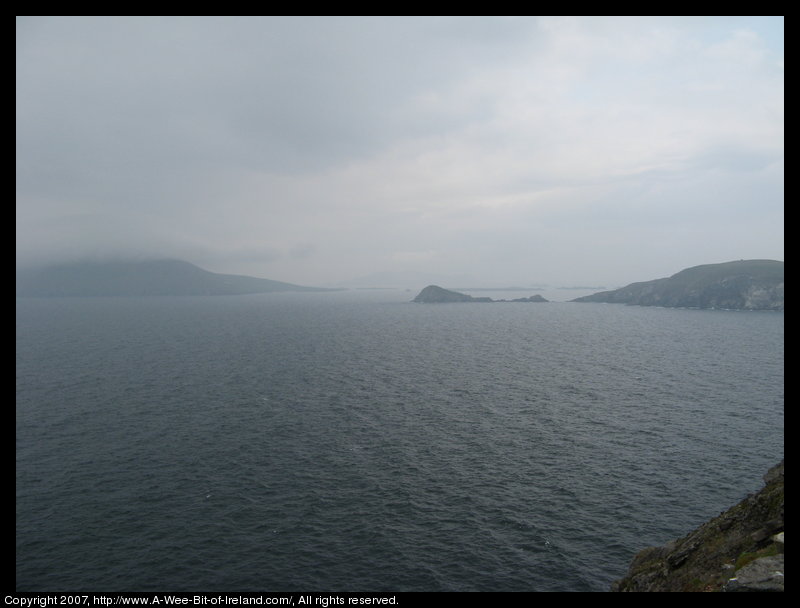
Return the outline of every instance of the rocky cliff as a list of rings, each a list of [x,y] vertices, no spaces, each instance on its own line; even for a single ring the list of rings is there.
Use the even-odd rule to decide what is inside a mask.
[[[741,260],[732,262],[698,266],[686,269],[670,277],[643,282],[637,282],[616,290],[602,292],[572,300],[578,302],[602,302],[649,306],[754,310],[784,310],[784,262],[771,260]]]
[[[640,591],[656,592],[677,591],[783,591],[784,527],[784,461],[780,462],[764,476],[765,485],[762,489],[680,539],[675,540],[662,547],[653,547],[642,550],[634,557],[627,575],[614,583],[611,590],[623,592]]]

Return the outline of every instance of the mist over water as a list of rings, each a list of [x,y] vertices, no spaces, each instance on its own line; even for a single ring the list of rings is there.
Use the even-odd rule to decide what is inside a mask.
[[[783,457],[783,313],[682,310],[594,304],[411,304],[412,292],[378,291],[190,298],[17,299],[16,370],[16,590],[331,591],[606,591],[638,550],[680,536],[761,486],[761,474]]]

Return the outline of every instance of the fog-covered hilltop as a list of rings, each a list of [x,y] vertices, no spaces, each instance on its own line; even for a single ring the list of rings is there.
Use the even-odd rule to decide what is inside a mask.
[[[771,260],[741,260],[726,263],[702,265],[685,269],[670,277],[643,282],[634,283],[616,290],[601,292],[572,300],[576,302],[602,302],[649,306],[754,310],[784,310],[784,262]]]
[[[278,281],[241,275],[221,274],[207,271],[185,261],[173,260],[89,262],[68,264],[18,271],[16,278],[16,295],[25,297],[90,296],[236,295],[288,291],[326,291],[320,288],[306,287]]]

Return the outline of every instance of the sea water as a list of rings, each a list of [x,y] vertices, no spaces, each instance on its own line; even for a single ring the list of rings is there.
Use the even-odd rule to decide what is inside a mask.
[[[687,310],[569,302],[417,305],[407,291],[349,292],[213,297],[16,299],[16,585],[18,591],[604,591],[623,574],[636,551],[681,536],[762,486],[761,474],[783,457],[783,313]]]

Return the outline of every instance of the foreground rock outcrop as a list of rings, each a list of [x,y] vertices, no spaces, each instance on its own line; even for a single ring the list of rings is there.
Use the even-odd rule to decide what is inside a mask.
[[[771,260],[741,260],[732,262],[698,266],[686,269],[670,277],[650,281],[633,283],[620,289],[601,292],[572,300],[576,302],[592,302],[621,303],[633,305],[713,309],[756,310],[784,310],[784,262]]]
[[[780,462],[764,476],[765,485],[762,489],[680,539],[675,540],[662,547],[651,547],[643,550],[634,557],[627,575],[613,584],[611,590],[623,592],[708,591],[783,591],[784,527],[784,461]]]

